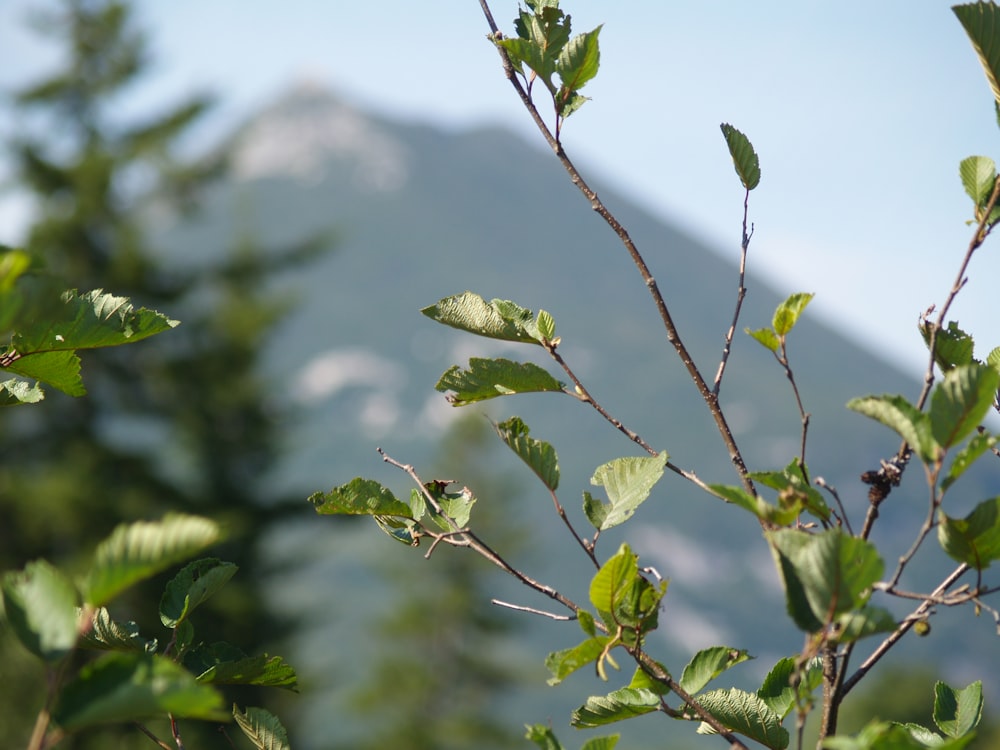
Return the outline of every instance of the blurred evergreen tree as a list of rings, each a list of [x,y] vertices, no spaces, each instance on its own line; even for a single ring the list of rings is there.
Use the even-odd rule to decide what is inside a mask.
[[[48,389],[47,399],[36,408],[7,412],[0,435],[0,570],[16,568],[39,556],[70,568],[89,559],[95,546],[120,521],[158,517],[168,511],[195,512],[220,520],[229,528],[229,542],[214,553],[241,566],[238,575],[195,623],[198,641],[226,640],[253,654],[265,651],[286,628],[266,606],[255,585],[262,563],[257,543],[268,523],[290,507],[301,513],[301,497],[293,507],[261,496],[257,488],[277,458],[281,412],[256,368],[270,331],[289,306],[268,281],[284,266],[307,261],[327,243],[319,236],[290,248],[261,250],[247,237],[228,250],[205,247],[199,268],[172,262],[168,250],[153,247],[142,218],[147,209],[193,212],[204,190],[225,171],[225,154],[189,159],[180,157],[181,144],[211,104],[206,97],[195,97],[138,123],[121,117],[123,94],[139,80],[148,63],[144,37],[135,27],[128,3],[115,0],[62,0],[57,10],[35,19],[38,28],[62,44],[61,66],[51,75],[12,97],[22,129],[8,145],[18,165],[18,183],[33,195],[36,218],[23,244],[44,262],[47,272],[82,290],[102,288],[183,321],[177,329],[147,345],[84,354],[83,365],[88,396],[75,400]],[[41,702],[41,678],[7,637],[0,637],[0,660],[8,677],[0,687],[0,733],[7,747],[23,746]],[[155,613],[165,578],[135,593],[122,619],[135,619],[148,636],[166,637]],[[60,748],[149,747],[149,739],[126,727],[103,736],[66,740]]]

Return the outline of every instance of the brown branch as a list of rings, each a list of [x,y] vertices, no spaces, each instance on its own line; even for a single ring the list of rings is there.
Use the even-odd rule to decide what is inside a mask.
[[[747,292],[745,284],[746,259],[750,241],[753,234],[752,224],[749,233],[747,229],[748,215],[748,205],[750,190],[746,189],[743,210],[741,251],[739,269],[739,278],[736,304],[732,322],[727,332],[722,354],[713,385],[712,391],[717,398],[720,392],[725,369],[731,352],[731,348],[743,302]]]

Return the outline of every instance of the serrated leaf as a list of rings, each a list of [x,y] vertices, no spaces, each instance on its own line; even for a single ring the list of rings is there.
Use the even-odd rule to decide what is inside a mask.
[[[660,451],[656,457],[627,457],[616,459],[598,467],[590,481],[594,486],[603,486],[608,496],[608,502],[598,529],[605,530],[625,522],[648,497],[653,487],[662,476],[668,457],[667,451]],[[601,516],[595,513],[595,519]]]
[[[957,366],[948,372],[934,390],[931,397],[929,416],[933,437],[942,448],[947,449],[961,441],[978,426],[993,405],[1000,382],[1000,372],[988,365],[975,363]]]
[[[90,628],[84,632],[79,642],[80,647],[121,652],[156,653],[158,645],[157,639],[148,639],[141,635],[138,625],[131,621],[120,623],[112,619],[108,610],[104,607],[99,607],[93,612]]]
[[[159,611],[161,621],[167,628],[175,628],[199,606],[229,581],[239,569],[235,564],[212,558],[206,558],[189,563],[168,583],[160,602]]]
[[[43,382],[71,396],[78,397],[86,393],[80,372],[81,368],[80,359],[73,350],[51,351],[33,353],[16,359],[4,369],[15,374]]]
[[[789,744],[789,735],[782,725],[779,717],[765,702],[755,695],[735,688],[724,690],[714,690],[698,696],[698,702],[722,724],[733,731],[744,735],[773,750],[784,750]]]
[[[110,653],[87,665],[62,689],[53,717],[55,722],[65,731],[70,732],[101,724],[127,722],[172,714],[176,717],[226,721],[229,715],[223,708],[223,697],[212,687],[198,683],[193,675],[169,659],[156,655]]]
[[[570,674],[583,667],[596,661],[601,655],[610,639],[605,636],[597,636],[588,639],[574,647],[551,653],[545,658],[545,666],[553,676],[547,680],[547,684],[552,685],[558,684]]]
[[[726,646],[714,646],[702,650],[695,654],[684,669],[679,682],[684,691],[691,695],[698,693],[712,680],[731,667],[750,659],[748,652],[744,650],[731,648]]]
[[[786,601],[790,616],[800,628],[809,632],[818,632],[828,620],[860,608],[866,604],[872,586],[882,574],[884,565],[875,547],[865,540],[850,536],[837,529],[831,529],[818,534],[811,534],[798,530],[784,529],[766,533],[777,562],[786,590]]]
[[[968,35],[974,49],[980,60],[996,102],[1000,103],[1000,11],[994,4],[981,2],[963,5],[956,5],[952,9]]]
[[[468,487],[463,487],[459,490],[454,492],[448,492],[447,487],[452,483],[435,480],[424,485],[425,490],[434,499],[446,518],[442,518],[435,512],[431,517],[443,531],[449,532],[454,530],[453,524],[463,529],[469,523],[472,508],[476,502],[476,498]]]
[[[977,207],[982,206],[993,190],[996,178],[996,170],[994,161],[988,157],[980,156],[970,156],[960,162],[959,171],[963,186],[965,190]]]
[[[973,436],[962,449],[955,454],[947,475],[941,483],[941,490],[945,491],[981,456],[997,444],[998,438],[987,433],[982,433]]]
[[[555,63],[555,70],[559,74],[563,87],[570,92],[575,92],[582,88],[595,77],[598,71],[600,62],[600,55],[598,39],[602,26],[599,26],[592,31],[575,36],[563,47]]]
[[[614,750],[621,736],[616,734],[614,735],[602,736],[589,739],[581,746],[581,750]]]
[[[790,332],[797,322],[802,312],[814,296],[814,294],[799,292],[791,295],[778,306],[773,316],[772,323],[774,331],[779,338],[783,338]]]
[[[280,656],[263,655],[249,656],[227,661],[220,661],[199,674],[196,679],[201,683],[218,685],[225,684],[234,684],[279,687],[297,692],[297,674]]]
[[[44,399],[44,392],[37,383],[33,384],[15,378],[0,382],[0,406],[11,406],[32,403],[37,403]]]
[[[642,689],[623,688],[603,696],[593,696],[587,699],[584,705],[572,712],[571,725],[578,728],[591,728],[631,718],[658,710],[660,706],[660,697],[654,691]]]
[[[636,556],[627,544],[622,544],[617,553],[606,561],[592,579],[589,591],[591,602],[611,633],[617,632],[625,645],[634,645],[647,633],[657,626],[659,604],[666,590],[667,582],[662,580],[656,587],[639,573]]]
[[[831,513],[830,509],[822,495],[806,481],[803,471],[797,460],[793,459],[781,472],[751,472],[750,477],[756,481],[779,492],[779,507],[774,511],[776,515],[786,517],[793,512],[796,517],[803,508],[821,520],[825,521],[829,520]],[[773,516],[766,519],[780,523]],[[770,505],[762,510],[770,512]],[[783,523],[789,523],[795,518],[791,518]],[[758,513],[763,509],[758,508]]]
[[[308,501],[313,504],[317,513],[322,514],[366,515],[380,515],[412,518],[412,511],[410,506],[398,500],[392,492],[376,481],[358,477],[349,482],[326,493],[318,492],[309,497]]]
[[[555,338],[555,322],[553,316],[545,310],[539,310],[536,320],[536,326],[541,336],[545,339],[551,341]]]
[[[276,716],[261,708],[249,707],[242,713],[234,703],[232,714],[235,721],[243,733],[250,741],[257,750],[291,750],[286,730]]]
[[[447,393],[446,398],[452,406],[462,406],[497,397],[522,393],[545,392],[563,392],[565,386],[544,369],[530,362],[521,363],[502,358],[488,359],[475,357],[470,359],[468,369],[463,369],[456,365],[445,372],[435,386],[436,391]]]
[[[996,369],[1000,370],[1000,347],[996,347],[990,351],[986,359],[986,363]]]
[[[971,513],[962,519],[952,518],[939,511],[938,539],[945,552],[956,561],[968,564],[978,570],[983,570],[1000,557],[1000,496],[980,502]]]
[[[745,327],[745,332],[770,351],[777,352],[780,347],[780,340],[773,330],[765,328],[754,330]]]
[[[839,616],[834,624],[834,636],[830,640],[837,643],[850,643],[875,634],[892,632],[896,629],[897,623],[891,612],[883,608],[869,605],[854,612],[850,612]]]
[[[982,681],[975,681],[963,689],[957,690],[940,681],[935,684],[935,696],[933,718],[936,725],[946,736],[953,738],[963,737],[973,730],[979,723],[982,717],[983,704]]]
[[[501,439],[539,478],[547,488],[554,492],[559,487],[560,473],[557,453],[550,443],[530,437],[530,428],[518,417],[514,416],[507,420],[494,424],[494,428]]]
[[[791,657],[784,657],[775,664],[765,677],[760,689],[755,693],[779,718],[784,719],[796,705],[796,689],[793,685],[793,679],[797,678],[799,695],[807,695],[822,682],[822,666],[818,659],[814,659],[803,671],[798,669],[797,660]]]
[[[622,544],[617,553],[606,561],[591,581],[589,593],[590,601],[599,613],[612,613],[623,597],[624,593],[638,575],[637,559],[627,544]]]
[[[918,410],[901,395],[882,395],[856,398],[847,403],[847,408],[874,419],[897,432],[914,450],[923,461],[929,464],[935,461],[940,451],[940,447],[932,434],[930,416]]]
[[[730,153],[733,160],[735,169],[745,189],[752,190],[758,186],[761,176],[758,156],[748,138],[740,131],[728,123],[722,123],[720,127],[725,138]]]
[[[957,322],[951,320],[945,328],[937,327],[933,324],[921,322],[919,329],[924,342],[929,348],[932,331],[936,328],[935,341],[935,361],[943,372],[947,372],[957,365],[964,365],[971,364],[974,360],[974,341],[971,335],[959,328]]]
[[[78,592],[72,582],[60,571],[44,560],[28,563],[22,570],[5,573],[2,582],[2,612],[7,624],[24,647],[36,656],[48,662],[60,661],[71,652],[76,643],[78,635]]]
[[[486,337],[495,339],[541,345],[541,339],[532,312],[510,301],[495,299],[488,303],[478,295],[468,291],[461,294],[443,298],[437,303],[420,310],[424,315],[440,323]]]
[[[95,560],[87,578],[86,591],[87,602],[95,606],[101,606],[129,587],[164,570],[169,567],[185,560],[221,539],[220,527],[211,520],[197,516],[170,514],[157,522],[137,522],[118,526],[109,538],[100,544],[95,554]]]

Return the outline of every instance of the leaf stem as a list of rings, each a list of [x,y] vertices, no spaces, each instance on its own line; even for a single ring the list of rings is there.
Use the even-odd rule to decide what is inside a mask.
[[[748,205],[750,190],[748,189],[745,194],[743,208],[742,233],[738,287],[736,304],[732,322],[726,334],[723,350],[719,365],[714,381],[712,391],[717,398],[720,392],[725,369],[731,352],[731,348],[743,302],[747,292],[745,284],[746,260],[750,241],[754,232],[752,224],[748,233],[747,227],[748,219]]]

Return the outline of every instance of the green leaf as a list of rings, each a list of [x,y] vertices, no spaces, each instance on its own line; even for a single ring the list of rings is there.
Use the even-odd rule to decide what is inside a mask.
[[[582,667],[594,662],[600,657],[610,639],[605,636],[596,636],[588,639],[574,647],[551,653],[545,658],[545,666],[553,676],[546,681],[550,685],[557,685],[569,675]]]
[[[987,433],[975,434],[962,449],[955,454],[947,475],[941,483],[941,488],[944,492],[981,456],[997,444],[998,438]]]
[[[585,634],[592,637],[596,635],[596,629],[594,617],[587,610],[580,609],[577,613],[577,617],[578,623]]]
[[[593,503],[587,503],[585,495],[585,510],[590,506],[592,510],[588,517],[599,530],[605,530],[628,520],[639,506],[647,499],[653,487],[662,476],[668,457],[667,451],[660,451],[656,457],[627,457],[616,459],[598,467],[590,481],[594,486],[603,486],[607,493],[609,502],[604,507],[603,512],[593,512]]]
[[[941,449],[934,437],[929,416],[918,410],[901,395],[883,395],[855,398],[847,403],[847,408],[874,419],[897,432],[916,452],[925,463],[929,464],[935,461]]]
[[[554,492],[558,487],[560,479],[560,470],[556,451],[549,443],[529,437],[530,429],[519,417],[514,416],[507,420],[494,424],[494,428],[501,439],[538,477],[548,489]]]
[[[978,426],[994,403],[1000,383],[1000,372],[988,365],[975,363],[967,365],[960,365],[945,373],[943,381],[939,383],[932,393],[929,414],[933,437],[942,448],[947,449],[961,441]]]
[[[14,361],[5,368],[9,372],[46,383],[71,396],[79,397],[86,393],[80,373],[80,361],[78,356],[71,350],[34,353],[30,355],[22,356]]]
[[[1000,347],[996,347],[991,350],[986,359],[986,363],[995,368],[996,369],[1000,370]]]
[[[169,514],[157,522],[139,522],[119,525],[108,539],[101,543],[96,550],[94,563],[87,578],[86,593],[87,601],[94,606],[103,605],[129,587],[164,570],[172,565],[183,561],[220,540],[222,535],[219,527],[215,522],[202,517],[178,514]]]
[[[199,674],[196,679],[201,683],[218,685],[225,684],[238,684],[286,688],[297,692],[297,676],[293,668],[286,664],[280,656],[271,656],[263,655],[245,657],[229,661],[220,661]]]
[[[600,62],[600,55],[598,37],[602,27],[598,27],[592,31],[575,36],[563,47],[555,63],[555,68],[562,82],[562,89],[573,94],[583,87],[597,75]]]
[[[591,601],[611,633],[618,633],[624,644],[631,646],[637,643],[645,633],[654,629],[657,625],[659,604],[666,590],[665,580],[656,587],[639,573],[636,556],[627,544],[622,544],[617,553],[606,561],[592,579],[589,592]]]
[[[982,681],[975,681],[963,689],[955,690],[939,680],[935,686],[935,697],[933,717],[936,725],[946,736],[953,738],[963,737],[973,730],[981,721],[983,708]]]
[[[794,512],[797,516],[801,509],[805,509],[821,520],[825,521],[829,520],[831,513],[830,509],[822,495],[806,481],[803,471],[797,460],[793,459],[781,472],[751,472],[750,477],[756,481],[779,492],[779,507],[773,513],[778,517],[783,518]],[[768,519],[780,523],[776,518],[768,517]],[[773,506],[766,506],[766,510]],[[788,523],[793,519],[783,522]]]
[[[593,696],[588,698],[583,706],[572,712],[571,725],[577,728],[590,728],[600,726],[656,711],[660,708],[660,698],[658,694],[650,690],[643,689],[623,688],[604,696]]]
[[[101,724],[127,722],[172,714],[176,717],[226,721],[229,715],[223,708],[223,697],[212,687],[198,683],[192,674],[169,659],[156,655],[110,653],[83,667],[75,678],[62,689],[54,714],[54,721],[68,733]]]
[[[457,365],[453,366],[443,374],[435,386],[436,391],[448,393],[447,400],[454,406],[461,406],[501,396],[535,392],[563,392],[565,386],[542,368],[530,362],[521,363],[502,358],[491,359],[471,358],[468,369],[462,369]]]
[[[495,339],[541,345],[543,337],[539,331],[532,312],[509,301],[495,299],[488,303],[478,295],[468,291],[461,294],[444,298],[437,303],[420,310],[424,315],[440,323],[486,337]]]
[[[873,720],[856,735],[851,737],[842,736],[825,738],[822,747],[826,750],[925,750],[928,746],[917,739],[907,726],[903,724]],[[958,750],[960,748],[945,742],[936,746],[936,750]]]
[[[666,695],[672,692],[668,682],[656,680],[641,667],[637,667],[628,687],[637,689],[640,688],[650,690],[660,695]],[[661,670],[664,674],[669,675],[669,670],[658,662],[655,662],[657,668]]]
[[[206,558],[189,563],[168,583],[160,602],[159,610],[161,622],[168,628],[175,628],[190,615],[192,611],[209,598],[230,580],[239,568],[235,564],[212,558]]]
[[[782,750],[788,746],[789,740],[788,733],[781,724],[781,719],[762,699],[755,695],[735,688],[724,690],[714,690],[698,696],[698,702],[716,719],[722,724],[733,731],[744,735],[773,750]]]
[[[348,483],[324,493],[318,492],[309,497],[308,501],[314,505],[317,513],[322,514],[365,515],[379,515],[413,518],[411,507],[397,499],[392,492],[376,481],[357,477]]]
[[[44,392],[37,383],[33,385],[15,378],[0,382],[0,406],[10,406],[31,403],[37,403],[44,399]]]
[[[796,324],[802,312],[814,296],[814,294],[798,292],[791,295],[777,307],[773,317],[772,323],[774,331],[780,338],[784,338]]]
[[[770,351],[775,352],[779,350],[781,344],[780,340],[773,330],[765,328],[754,330],[745,327],[745,332]]]
[[[819,534],[810,534],[800,530],[784,529],[765,533],[777,560],[786,590],[786,601],[790,616],[800,628],[809,632],[816,632],[832,618],[860,608],[867,602],[871,586],[882,576],[884,565],[875,547],[865,540],[849,536],[839,529],[831,529]]]
[[[757,187],[760,181],[761,175],[758,156],[748,138],[740,131],[728,123],[724,123],[720,126],[733,160],[735,169],[745,189],[749,191]]]
[[[71,581],[47,561],[40,560],[26,564],[23,570],[7,572],[3,577],[2,590],[3,612],[6,622],[19,640],[32,654],[48,662],[60,661],[71,652],[76,643],[78,635],[78,592]]]
[[[636,556],[627,544],[622,544],[617,553],[606,561],[591,581],[589,593],[590,601],[601,615],[613,613],[624,596],[628,588],[639,574]],[[612,619],[611,626],[615,624]]]
[[[797,660],[791,657],[784,657],[777,662],[767,675],[756,695],[773,711],[782,719],[796,706],[796,690],[793,686],[793,679],[797,677],[798,693],[803,699],[822,684],[822,661],[818,658],[811,659],[804,670],[799,671]]]
[[[964,365],[971,364],[974,360],[974,341],[971,335],[959,328],[957,322],[951,320],[946,327],[942,328],[931,323],[920,322],[919,329],[926,345],[930,346],[931,333],[936,328],[934,358],[942,372],[947,372],[957,365]]]
[[[232,715],[241,730],[257,750],[291,750],[286,730],[276,716],[261,708],[249,707],[242,713],[234,703]]]
[[[965,563],[979,570],[987,568],[993,560],[1000,558],[1000,496],[980,502],[973,511],[963,519],[954,519],[939,511],[938,539],[945,552],[956,561]]]
[[[553,316],[545,310],[539,310],[536,320],[536,326],[540,334],[545,340],[552,341],[555,337],[555,322]]]
[[[731,667],[751,659],[747,651],[723,646],[714,646],[702,650],[695,654],[685,667],[679,682],[684,691],[692,695],[698,693],[712,680]]]
[[[895,631],[897,623],[891,612],[883,608],[868,605],[855,612],[846,613],[838,617],[834,625],[835,636],[831,640],[838,643],[846,643],[853,642],[872,635]]]
[[[499,40],[498,44],[529,66],[545,84],[551,93],[555,91],[551,80],[558,56],[569,40],[571,32],[571,19],[560,10],[556,4],[539,3],[533,6],[535,13],[521,12],[515,26],[520,38]]]
[[[158,645],[157,639],[147,639],[141,635],[137,623],[130,621],[123,623],[114,621],[105,607],[98,607],[92,615],[91,627],[84,632],[79,642],[79,646],[88,648],[121,652],[156,653]]]
[[[449,492],[445,489],[452,483],[438,480],[434,480],[424,485],[425,490],[437,503],[446,518],[442,518],[434,512],[431,517],[443,531],[454,531],[453,524],[463,529],[469,522],[472,508],[477,499],[467,487],[462,487],[458,492]]]
[[[996,102],[1000,103],[1000,9],[991,3],[980,2],[963,5],[956,5],[952,9],[965,30],[982,65]]]
[[[988,157],[980,156],[971,156],[961,161],[959,169],[962,183],[965,190],[977,207],[983,206],[989,197],[993,190],[996,179],[996,170],[994,161]]]
[[[543,750],[563,750],[563,747],[556,737],[551,727],[541,724],[525,725],[527,730],[525,738],[534,743]]]
[[[614,735],[602,736],[589,739],[581,746],[581,750],[614,750],[621,735]]]

